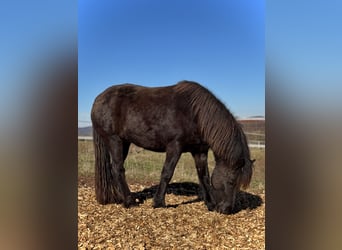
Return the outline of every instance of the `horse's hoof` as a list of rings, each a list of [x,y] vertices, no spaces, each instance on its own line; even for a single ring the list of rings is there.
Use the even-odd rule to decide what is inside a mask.
[[[124,207],[127,208],[138,206],[140,203],[141,202],[137,199],[132,198],[134,197],[129,197],[123,204]]]
[[[153,202],[153,208],[161,208],[166,207],[165,202],[160,202],[162,201],[158,202]]]

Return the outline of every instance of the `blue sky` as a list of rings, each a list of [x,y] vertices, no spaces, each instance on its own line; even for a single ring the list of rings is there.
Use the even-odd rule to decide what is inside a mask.
[[[148,86],[161,86],[173,84],[183,79],[196,81],[207,87],[219,98],[223,101],[233,114],[242,117],[265,114],[264,55],[265,34],[264,29],[265,1],[223,1],[219,0],[211,1],[176,0],[172,1],[142,0],[132,0],[130,1],[79,1],[78,18],[79,94],[78,106],[80,126],[90,125],[90,110],[95,97],[106,88],[112,85],[128,82]]]

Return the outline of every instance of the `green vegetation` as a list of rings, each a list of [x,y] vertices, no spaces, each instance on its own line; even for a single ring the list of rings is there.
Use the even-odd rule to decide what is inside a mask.
[[[158,183],[165,157],[165,153],[157,153],[132,146],[129,154],[125,162],[126,176],[128,183]],[[90,177],[94,175],[94,151],[92,141],[78,141],[78,168],[80,177]],[[251,158],[256,160],[254,167],[254,172],[249,190],[258,193],[263,191],[265,186],[265,149],[253,149],[251,151]],[[184,153],[178,163],[172,180],[170,182],[183,182],[187,181],[192,182],[198,182],[197,175],[193,159],[190,153]],[[209,152],[209,156],[208,160],[209,170],[211,172],[214,166],[214,158],[212,152]]]

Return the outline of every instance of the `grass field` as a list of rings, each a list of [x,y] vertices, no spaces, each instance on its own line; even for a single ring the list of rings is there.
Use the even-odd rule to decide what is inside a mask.
[[[131,146],[129,154],[125,162],[126,177],[129,184],[137,184],[135,183],[144,184],[149,183],[158,184],[162,167],[165,157],[165,153],[157,153],[142,149],[135,146]],[[78,167],[79,177],[93,178],[94,174],[94,150],[92,141],[82,141],[78,140]],[[257,160],[254,164],[254,171],[251,183],[248,189],[249,190],[256,193],[263,193],[265,186],[265,149],[253,149],[251,151],[251,158]],[[190,153],[184,153],[178,163],[173,177],[171,182],[193,182],[198,183],[197,175],[193,159]],[[209,152],[209,156],[208,160],[209,170],[211,172],[214,166],[214,158],[212,152]]]

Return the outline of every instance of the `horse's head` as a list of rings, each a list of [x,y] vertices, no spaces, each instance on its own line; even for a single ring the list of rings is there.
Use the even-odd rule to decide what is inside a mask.
[[[215,210],[220,213],[229,214],[233,212],[235,201],[236,194],[239,190],[241,186],[245,188],[249,185],[251,179],[252,173],[252,167],[254,160],[247,159],[241,158],[236,161],[232,164],[224,160],[216,160],[216,165],[213,171],[211,179],[212,188],[211,191],[212,199],[212,204],[207,205],[209,210]]]

